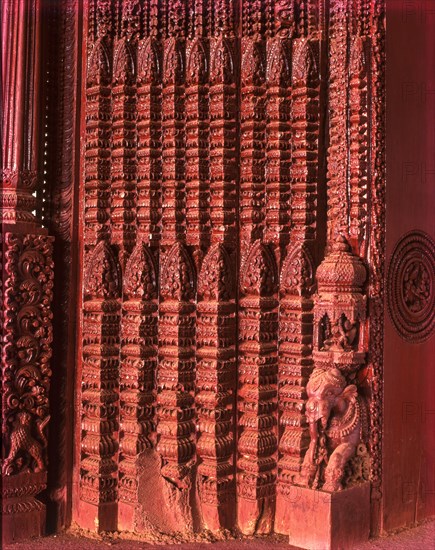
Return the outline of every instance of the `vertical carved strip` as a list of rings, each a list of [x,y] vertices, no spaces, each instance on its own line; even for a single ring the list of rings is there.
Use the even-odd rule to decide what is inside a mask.
[[[136,44],[124,36],[116,41],[114,49],[112,94],[112,140],[111,163],[111,241],[119,248],[121,263],[124,265],[134,246],[136,229],[135,225],[136,173],[136,70],[135,56]]]
[[[235,518],[234,437],[234,411],[236,375],[236,363],[235,346],[236,342],[235,295],[234,280],[232,275],[230,258],[221,244],[216,244],[210,250],[204,260],[198,282],[197,331],[197,341],[196,404],[198,419],[198,483],[203,523],[205,527],[212,530],[234,527]]]
[[[267,91],[266,164],[266,200],[265,241],[273,243],[278,250],[281,257],[289,240],[290,228],[290,214],[291,140],[291,89],[291,47],[290,40],[284,36],[279,35],[267,41]]]
[[[144,474],[141,464],[142,453],[147,449],[153,448],[155,444],[155,392],[154,381],[157,364],[157,276],[152,255],[144,243],[138,242],[127,263],[123,284],[123,296],[121,334],[120,397],[120,445],[119,468],[119,516],[120,528],[134,531],[137,524],[136,509],[138,505],[138,489],[140,476]]]
[[[158,387],[157,402],[158,423],[157,430],[159,437],[157,449],[162,459],[161,475],[168,481],[169,500],[172,504],[171,509],[172,517],[188,528],[192,528],[192,518],[189,503],[193,480],[192,471],[195,459],[195,412],[194,401],[195,379],[195,311],[196,277],[193,262],[183,244],[175,243],[167,254],[161,266],[160,278],[159,331],[159,362],[157,374],[157,383]]]
[[[161,81],[161,43],[155,36],[156,32],[156,21],[154,21],[154,27],[151,32],[151,36],[142,40],[138,48],[138,78],[137,101],[137,135],[138,139],[137,152],[137,225],[138,241],[148,242],[154,250],[158,247],[161,237],[161,212],[162,148],[161,109],[162,94]]]
[[[266,246],[257,241],[252,246],[242,268],[240,279],[241,293],[239,316],[239,380],[238,399],[239,419],[237,473],[238,483],[238,526],[244,534],[269,533],[272,529],[275,511],[275,487],[277,472],[277,358],[277,333],[278,329],[277,270],[274,256]]]
[[[371,126],[370,143],[373,153],[370,160],[370,197],[371,201],[370,224],[370,264],[368,293],[370,326],[369,333],[369,354],[368,363],[371,388],[370,417],[370,435],[369,446],[371,454],[371,470],[370,475],[371,485],[372,525],[371,530],[373,536],[379,533],[381,528],[382,466],[383,400],[383,360],[384,338],[383,328],[384,310],[384,272],[386,259],[385,252],[385,185],[386,171],[385,148],[385,2],[381,1],[372,5],[370,17],[371,41],[371,114]]]
[[[176,240],[184,241],[186,236],[185,138],[185,0],[167,2],[168,18],[167,37],[164,41],[163,66],[162,115],[162,141],[163,145],[162,158],[162,178],[163,182],[162,197],[162,244],[167,250]]]
[[[210,216],[213,234],[212,241],[224,243],[233,251],[236,246],[236,193],[237,171],[236,143],[237,137],[237,105],[235,65],[235,40],[231,37],[232,29],[227,29],[228,38],[221,35],[212,38],[210,48],[210,145]]]
[[[367,61],[368,41],[361,37],[355,36],[351,44],[349,70],[350,95],[349,102],[349,109],[350,171],[349,181],[350,187],[350,236],[359,251],[364,252],[366,237],[368,217],[367,203],[368,197],[369,146],[368,126],[369,122],[367,77],[368,71]]]
[[[83,325],[83,354],[81,396],[81,423],[80,492],[82,521],[88,528],[103,531],[117,529],[117,504],[118,494],[117,471],[118,467],[119,393],[118,372],[119,368],[121,269],[111,247],[104,241],[100,241],[87,256],[84,278]]]
[[[288,497],[291,493],[291,486],[297,478],[302,464],[302,460],[309,443],[309,437],[304,412],[306,396],[306,384],[312,368],[313,301],[311,295],[314,283],[314,268],[311,256],[303,242],[298,242],[290,249],[283,264],[280,281],[279,332],[279,405],[280,415],[279,420],[280,428],[277,499],[277,510],[275,528],[278,533],[288,533],[291,508]]]
[[[186,60],[186,206],[187,244],[194,246],[194,254],[195,260],[201,259],[210,242],[209,203],[209,172],[208,151],[209,129],[208,86],[208,42],[199,34],[204,31],[199,27],[197,36],[188,41]]]
[[[37,0],[23,0],[19,2],[2,2],[0,9],[2,32],[2,59],[0,197],[0,258],[2,269],[0,284],[2,335],[1,365],[2,385],[2,447],[1,458],[2,482],[1,493],[2,507],[1,511],[2,543],[7,544],[21,538],[29,538],[44,534],[45,528],[46,506],[36,497],[47,488],[47,429],[50,418],[49,401],[51,371],[52,317],[51,309],[53,282],[52,238],[35,215],[37,184],[41,171],[38,160],[39,141],[41,54],[40,50],[41,22],[41,2]]]
[[[349,199],[348,178],[348,130],[347,120],[348,98],[348,0],[332,0],[330,10],[330,72],[329,95],[329,127],[328,170],[328,240],[332,241],[341,233],[348,234]]]
[[[311,296],[314,284],[314,265],[311,252],[315,247],[315,239],[319,236],[317,225],[318,184],[320,177],[321,154],[319,148],[320,114],[320,66],[319,13],[308,3],[305,10],[298,11],[297,37],[293,40],[292,63],[292,105],[291,142],[292,154],[291,177],[291,239],[281,271],[280,283],[279,336],[279,423],[280,427],[277,500],[277,510],[275,528],[278,532],[288,533],[292,511],[291,506],[291,486],[297,481],[305,452],[309,442],[308,426],[305,418],[306,384],[312,368],[313,301]]]
[[[265,96],[266,89],[265,84],[265,44],[258,34],[251,35],[253,29],[248,27],[241,41],[241,96],[240,119],[240,225],[241,257],[245,257],[251,242],[262,237],[264,232],[265,218]],[[250,6],[246,5],[245,10],[249,11]]]
[[[84,229],[85,245],[87,249],[93,246],[101,239],[108,239],[110,234],[110,201],[111,155],[110,145],[111,139],[111,37],[110,37],[112,18],[110,3],[106,2],[90,3],[89,16],[90,21],[96,20],[96,29],[91,28],[88,45],[90,51],[88,61],[86,80],[86,104],[85,109],[86,131],[84,172],[85,198],[85,225]]]
[[[23,537],[43,534],[45,527],[45,506],[35,497],[47,487],[47,425],[50,419],[48,398],[51,372],[50,367],[52,332],[50,305],[52,298],[53,277],[52,238],[45,235],[31,234],[20,234],[6,231],[2,238],[3,288],[4,295],[2,307],[3,337],[4,346],[2,357],[2,540],[6,542]],[[34,525],[27,525],[29,521]]]

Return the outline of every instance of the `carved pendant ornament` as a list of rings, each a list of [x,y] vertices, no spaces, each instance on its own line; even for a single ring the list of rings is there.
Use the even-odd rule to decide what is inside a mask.
[[[245,534],[287,533],[292,488],[301,486],[333,493],[370,480],[373,504],[381,497],[381,472],[384,224],[384,113],[383,2],[332,0],[328,3],[297,0],[202,0],[188,1],[88,0],[87,18],[83,168],[83,292],[81,308],[80,424],[77,474],[79,481],[76,519],[81,526],[98,530],[163,531],[238,528]],[[399,258],[400,315],[404,312],[430,326],[429,308],[433,294],[427,274],[434,267],[427,252],[423,260]],[[18,418],[10,430],[33,443],[25,459],[38,468],[37,448],[42,441],[38,424],[21,433]]]

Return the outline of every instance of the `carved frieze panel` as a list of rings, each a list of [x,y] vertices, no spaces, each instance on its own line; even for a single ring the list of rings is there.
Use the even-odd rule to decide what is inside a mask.
[[[370,476],[377,498],[381,483],[380,410],[373,400],[382,398],[382,305],[383,245],[384,150],[379,137],[383,127],[383,4],[335,0],[328,3],[290,0],[102,1],[91,0],[87,11],[86,74],[84,81],[84,292],[82,304],[82,401],[81,500],[96,507],[94,520],[103,513],[102,504],[109,504],[110,525],[136,527],[133,509],[145,510],[139,486],[147,473],[139,466],[143,456],[151,457],[165,516],[170,509],[186,530],[238,527],[244,534],[288,532],[291,486],[300,484],[333,492]],[[335,397],[324,421],[316,414],[330,388]],[[347,443],[346,457],[339,458],[336,448]],[[376,348],[369,358],[365,355],[373,338]],[[363,388],[357,376],[367,373]]]

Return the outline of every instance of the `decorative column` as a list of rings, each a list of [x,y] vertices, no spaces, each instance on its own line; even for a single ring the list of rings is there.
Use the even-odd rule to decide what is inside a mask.
[[[121,268],[113,249],[105,240],[99,242],[85,258],[86,268],[84,274],[83,305],[83,342],[80,419],[81,423],[80,486],[79,518],[81,526],[98,532],[114,530],[117,526],[118,478],[119,390],[119,376]]]
[[[192,35],[187,42],[186,51],[186,91],[185,100],[186,124],[186,243],[194,248],[193,255],[197,266],[203,258],[210,243],[210,193],[209,152],[208,147],[210,131],[208,83],[209,51],[209,40],[205,37],[207,13],[202,0],[197,0],[194,5],[195,11],[191,16]]]
[[[195,437],[196,426],[194,397],[195,387],[195,323],[196,274],[193,262],[186,248],[180,243],[175,243],[164,258],[160,271],[159,335],[159,362],[157,372],[157,426],[158,440],[157,449],[161,458],[161,474],[164,480],[165,510],[161,510],[160,514],[169,514],[170,519],[178,528],[191,530],[193,526],[192,501],[192,492],[195,488],[194,481],[194,471],[196,442]]]
[[[236,348],[235,283],[231,268],[231,260],[222,244],[214,244],[203,261],[198,283],[197,326],[197,340],[196,403],[198,431],[197,453],[198,457],[198,487],[203,523],[206,528],[215,531],[223,528],[232,529],[235,523],[235,506],[234,445],[236,362]]]
[[[275,512],[277,468],[277,400],[278,364],[277,347],[278,325],[278,284],[276,263],[273,254],[266,245],[257,240],[252,246],[242,267],[240,281],[239,339],[238,404],[239,415],[238,428],[237,487],[238,527],[246,535],[271,533]]]
[[[143,242],[138,242],[126,265],[126,273],[123,280],[123,296],[121,330],[120,391],[120,445],[119,468],[119,529],[134,531],[139,522],[138,513],[139,496],[138,491],[141,477],[144,473],[144,468],[141,462],[143,454],[147,449],[154,448],[156,441],[155,418],[155,375],[157,364],[157,274],[153,258],[149,249]]]
[[[111,93],[112,111],[111,170],[111,211],[110,215],[111,227],[111,242],[117,247],[121,264],[124,269],[128,258],[132,251],[136,240],[135,208],[136,202],[136,146],[137,142],[136,123],[137,114],[136,107],[137,100],[136,75],[137,32],[139,25],[138,0],[132,0],[122,3],[119,9],[121,18],[113,50],[112,89]]]
[[[258,0],[243,4],[243,36],[241,42],[241,73],[240,92],[241,96],[240,115],[240,200],[239,204],[240,230],[240,248],[241,258],[245,259],[251,243],[263,237],[265,221],[265,158],[266,146],[265,142],[266,116],[266,88],[265,84],[266,62],[265,42],[261,35],[261,4]]]
[[[42,535],[45,529],[45,505],[37,497],[47,487],[47,446],[49,415],[49,400],[51,344],[52,340],[51,307],[53,280],[52,240],[36,215],[39,170],[38,157],[40,58],[40,0],[13,2],[8,0],[2,3],[1,10],[3,50],[3,83],[1,108],[2,130],[0,212],[1,232],[0,236],[2,275],[1,284],[2,306],[2,451],[1,458],[2,480],[2,543],[6,544],[19,539]]]

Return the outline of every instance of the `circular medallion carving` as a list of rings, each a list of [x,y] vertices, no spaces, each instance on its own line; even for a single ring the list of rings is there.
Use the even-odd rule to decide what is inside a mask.
[[[403,339],[412,343],[420,343],[430,337],[434,329],[435,323],[435,298],[434,285],[435,263],[435,243],[425,232],[413,231],[404,235],[397,244],[392,255],[388,271],[387,290],[389,312],[394,325]]]

